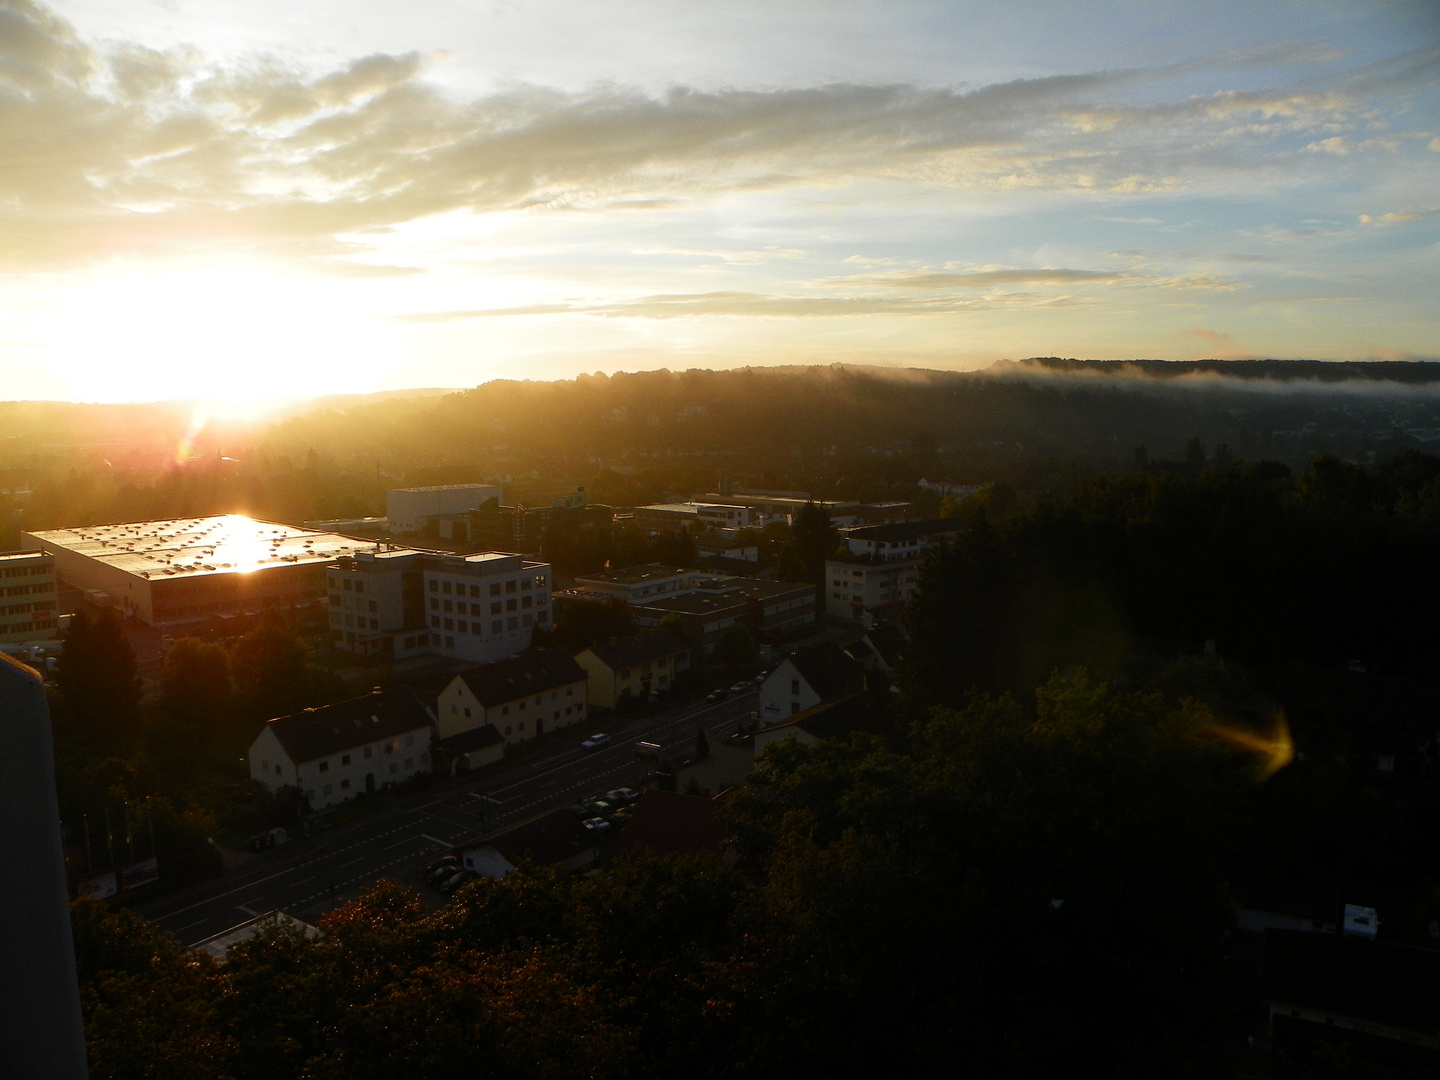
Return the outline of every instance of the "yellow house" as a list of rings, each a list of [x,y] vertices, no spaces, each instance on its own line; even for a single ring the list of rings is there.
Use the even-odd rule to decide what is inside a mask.
[[[657,630],[598,643],[575,657],[575,661],[588,674],[589,702],[594,707],[615,709],[624,698],[644,698],[653,692],[667,691],[673,687],[677,674],[689,668],[689,647],[669,630]]]
[[[440,748],[472,742],[462,737],[486,725],[493,726],[507,746],[585,720],[587,713],[586,671],[562,648],[544,648],[475,667],[455,677],[437,698],[437,726]]]

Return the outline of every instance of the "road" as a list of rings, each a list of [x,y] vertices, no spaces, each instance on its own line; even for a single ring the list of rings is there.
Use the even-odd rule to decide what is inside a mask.
[[[641,739],[659,744],[667,756],[691,752],[699,726],[712,738],[730,733],[755,707],[756,690],[717,703],[701,702],[631,722],[615,716],[611,744],[597,751],[580,751],[578,734],[571,748],[494,773],[465,781],[438,794],[366,818],[333,833],[322,833],[268,850],[224,876],[136,907],[138,913],[188,944],[197,943],[277,908],[308,923],[387,877],[418,888],[421,871],[444,851],[617,786],[639,786],[642,768],[635,763],[634,743]]]

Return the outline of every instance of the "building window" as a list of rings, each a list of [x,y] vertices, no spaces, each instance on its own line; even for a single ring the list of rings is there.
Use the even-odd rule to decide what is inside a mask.
[[[503,733],[507,736],[511,735],[512,731],[511,726],[506,726]]]
[[[463,633],[468,632],[468,626],[466,620],[458,620],[457,627],[458,632]]]
[[[529,627],[532,623],[532,614],[527,613],[522,616],[522,626]]]
[[[800,693],[800,684],[799,680],[791,680],[791,695],[797,695]]]
[[[529,596],[522,597],[521,607],[525,609],[531,608],[533,603],[533,598]]]
[[[464,707],[464,716],[468,718],[471,716],[471,709],[468,707]]]
[[[454,622],[453,618],[444,618],[444,630],[454,630]]]
[[[432,616],[430,622],[432,628],[437,630],[441,628],[440,617],[438,616]]]
[[[389,773],[392,775],[396,775],[398,772],[398,764],[393,762],[389,766]]]
[[[329,761],[321,761],[318,766],[318,772],[323,773],[328,772],[329,768]]]
[[[521,591],[528,591],[532,589],[532,583],[531,579],[525,579],[521,581]]]
[[[483,604],[470,604],[470,614],[473,616],[479,616],[483,614]]]
[[[492,615],[497,615],[501,613],[502,609],[501,603],[499,601],[491,603],[490,607]]]
[[[509,612],[514,612],[518,610],[517,600],[513,599],[506,600],[506,610]]]
[[[453,602],[449,600],[445,600],[443,603],[443,610],[448,613],[453,612],[454,610]]]
[[[478,585],[473,584],[469,586],[469,595],[472,599],[480,597],[480,590]]]
[[[514,579],[505,581],[505,589],[506,593],[512,593],[516,592],[516,583]]]
[[[508,716],[510,711],[510,706],[506,705],[502,707],[501,714],[503,716]]]
[[[437,581],[432,579],[429,583],[429,591],[434,592],[438,592],[439,585]]]
[[[440,611],[440,603],[438,599],[432,597],[430,600],[430,610],[435,611]]]
[[[282,773],[282,768],[278,763],[275,767],[275,774],[278,776],[284,775]]]
[[[333,785],[329,784],[325,784],[323,789],[323,793],[326,797],[332,795]]]
[[[373,747],[368,746],[363,749],[362,757],[367,760],[372,758],[373,752]]]
[[[343,779],[340,786],[342,791],[349,790],[350,786],[350,779]]]
[[[501,633],[503,629],[502,623],[498,620],[491,623],[491,633]]]
[[[798,701],[793,703],[792,701],[790,711],[792,715],[796,715],[800,710],[800,705]]]
[[[452,590],[452,583],[448,581],[444,581],[442,584],[442,590],[444,594],[451,594]]]
[[[445,639],[445,647],[453,649],[455,645],[454,638],[447,635]]]
[[[346,754],[342,756],[342,760],[341,762],[342,766],[349,766],[351,763],[351,755]]]
[[[501,587],[499,583],[492,583],[489,588],[489,595],[493,597],[500,595]]]
[[[368,611],[372,613],[378,613],[378,602],[373,600],[368,602]]]
[[[534,583],[536,587],[541,588],[545,587],[547,583],[547,579],[544,574],[534,576]]]

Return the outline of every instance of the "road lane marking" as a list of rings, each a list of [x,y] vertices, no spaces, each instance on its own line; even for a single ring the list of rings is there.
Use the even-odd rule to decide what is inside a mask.
[[[256,885],[292,872],[294,868],[292,867],[256,881],[238,885],[232,889],[151,920],[155,924],[193,909],[222,899],[241,891],[247,891]]]
[[[453,846],[450,842],[439,839],[429,835],[421,833],[422,838],[431,842],[439,845],[444,848],[448,848]]]
[[[260,913],[246,905],[242,904],[237,906],[239,910],[253,918],[259,918]]]

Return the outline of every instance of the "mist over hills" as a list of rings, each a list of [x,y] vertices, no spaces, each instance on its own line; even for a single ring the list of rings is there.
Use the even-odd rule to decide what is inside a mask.
[[[1348,364],[1311,361],[1086,361],[1038,357],[971,372],[832,366],[601,373],[553,382],[499,380],[456,393],[433,389],[336,396],[297,405],[265,422],[216,419],[202,406],[181,402],[120,405],[31,402],[0,403],[0,496],[34,528],[230,511],[286,520],[382,514],[386,487],[498,479],[512,498],[545,501],[584,483],[597,501],[629,505],[715,489],[722,479],[843,498],[910,499],[923,476],[980,484],[1000,480],[1039,492],[1060,490],[1073,471],[1169,467],[1188,472],[1238,459],[1279,461],[1296,470],[1320,452],[1365,465],[1408,449],[1433,451],[1440,442],[1440,364],[1425,361]]]

